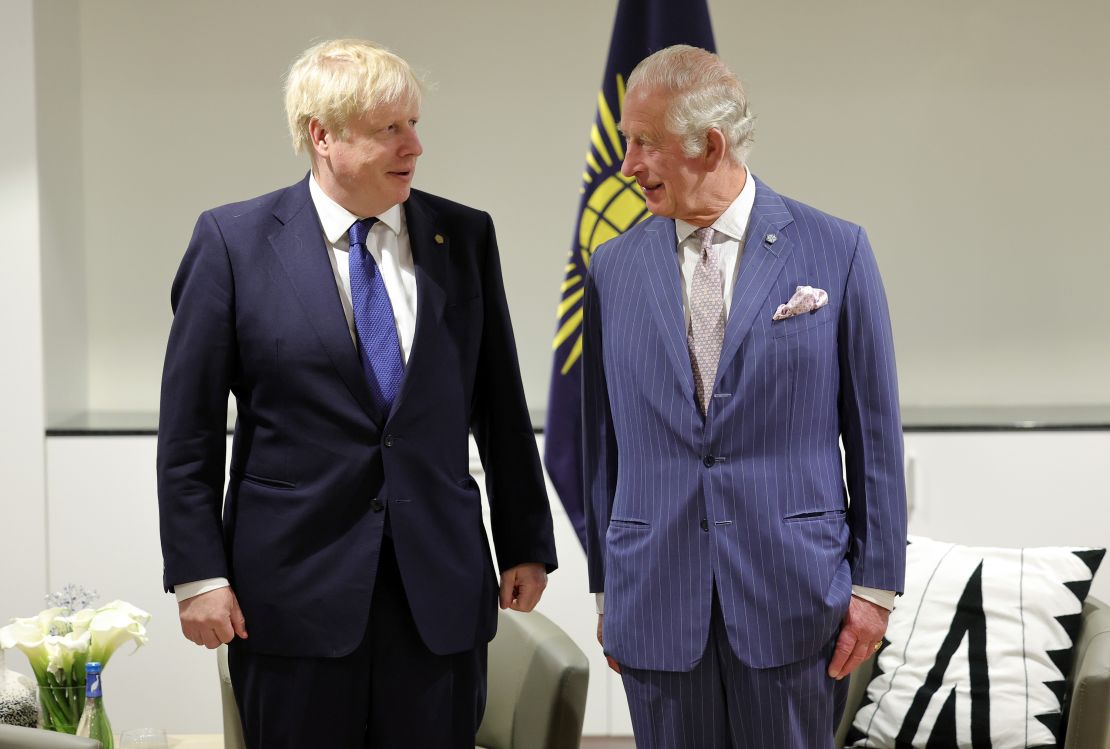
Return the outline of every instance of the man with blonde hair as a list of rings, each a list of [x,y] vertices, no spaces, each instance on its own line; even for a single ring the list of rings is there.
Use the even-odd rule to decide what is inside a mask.
[[[165,587],[177,595],[184,636],[210,649],[229,642],[229,666],[249,747],[471,747],[484,708],[486,643],[494,636],[497,604],[526,612],[535,606],[556,563],[550,512],[522,387],[492,223],[488,214],[410,188],[422,146],[417,134],[422,85],[404,60],[369,42],[341,39],[313,46],[292,65],[286,82],[286,108],[295,150],[308,153],[312,171],[299,183],[251,200],[206,211],[199,219],[171,292],[174,315],[164,366],[158,448],[158,479]],[[483,526],[480,488],[468,472],[468,434],[473,433],[481,452],[500,576],[499,586]],[[238,405],[227,489],[221,510],[229,391]]]
[[[890,322],[876,262],[863,229],[780,195],[750,174],[746,164],[754,124],[741,83],[715,54],[679,45],[662,50],[641,62],[629,77],[620,124],[627,146],[621,173],[636,180],[653,216],[598,249],[590,262],[584,302],[583,399],[585,487],[590,584],[598,599],[598,638],[625,684],[638,748],[831,749],[849,673],[880,646],[892,602],[904,579],[906,520],[900,419]]]

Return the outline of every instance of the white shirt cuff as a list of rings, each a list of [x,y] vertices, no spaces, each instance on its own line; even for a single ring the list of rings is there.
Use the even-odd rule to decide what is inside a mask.
[[[852,590],[852,594],[862,599],[876,604],[890,610],[894,608],[896,593],[892,591],[853,585]]]
[[[174,592],[178,602],[180,602],[204,593],[224,587],[229,587],[229,581],[225,578],[220,577],[216,578],[212,578],[186,583],[174,586]]]
[[[598,615],[604,615],[604,592],[599,592],[595,594],[596,611]]]

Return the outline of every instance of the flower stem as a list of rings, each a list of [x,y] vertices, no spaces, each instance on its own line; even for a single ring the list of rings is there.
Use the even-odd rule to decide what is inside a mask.
[[[60,683],[52,674],[48,673],[44,682],[39,685],[40,704],[43,711],[43,728],[53,731],[71,733],[75,732],[83,706],[82,696],[83,686],[75,683]]]

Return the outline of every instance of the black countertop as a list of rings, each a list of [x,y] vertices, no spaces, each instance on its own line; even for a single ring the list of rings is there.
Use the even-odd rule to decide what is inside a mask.
[[[1048,431],[1097,431],[1110,430],[1110,405],[1095,405],[1085,406],[1068,405],[1060,406],[902,406],[903,430],[908,433],[933,432],[1025,432]],[[47,437],[102,436],[144,436],[157,434],[157,412],[89,411],[49,422],[46,431]],[[532,419],[538,433],[542,433],[544,412],[532,411]],[[234,416],[229,415],[228,433],[234,427]]]

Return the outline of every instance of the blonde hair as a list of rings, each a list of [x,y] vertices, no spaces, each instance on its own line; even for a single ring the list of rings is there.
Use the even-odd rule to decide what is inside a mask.
[[[309,121],[315,118],[326,128],[344,135],[350,121],[382,105],[405,101],[420,103],[424,88],[423,82],[402,58],[371,42],[355,39],[339,39],[322,42],[306,50],[290,67],[285,80],[285,103],[288,125],[296,154],[310,149]]]
[[[665,92],[670,98],[665,115],[667,130],[681,138],[684,153],[691,157],[701,154],[706,146],[706,133],[714,127],[723,133],[732,159],[739,164],[745,163],[754,138],[754,121],[742,83],[718,56],[703,49],[686,45],[675,45],[658,51],[639,63],[629,76],[626,96],[638,88]]]

